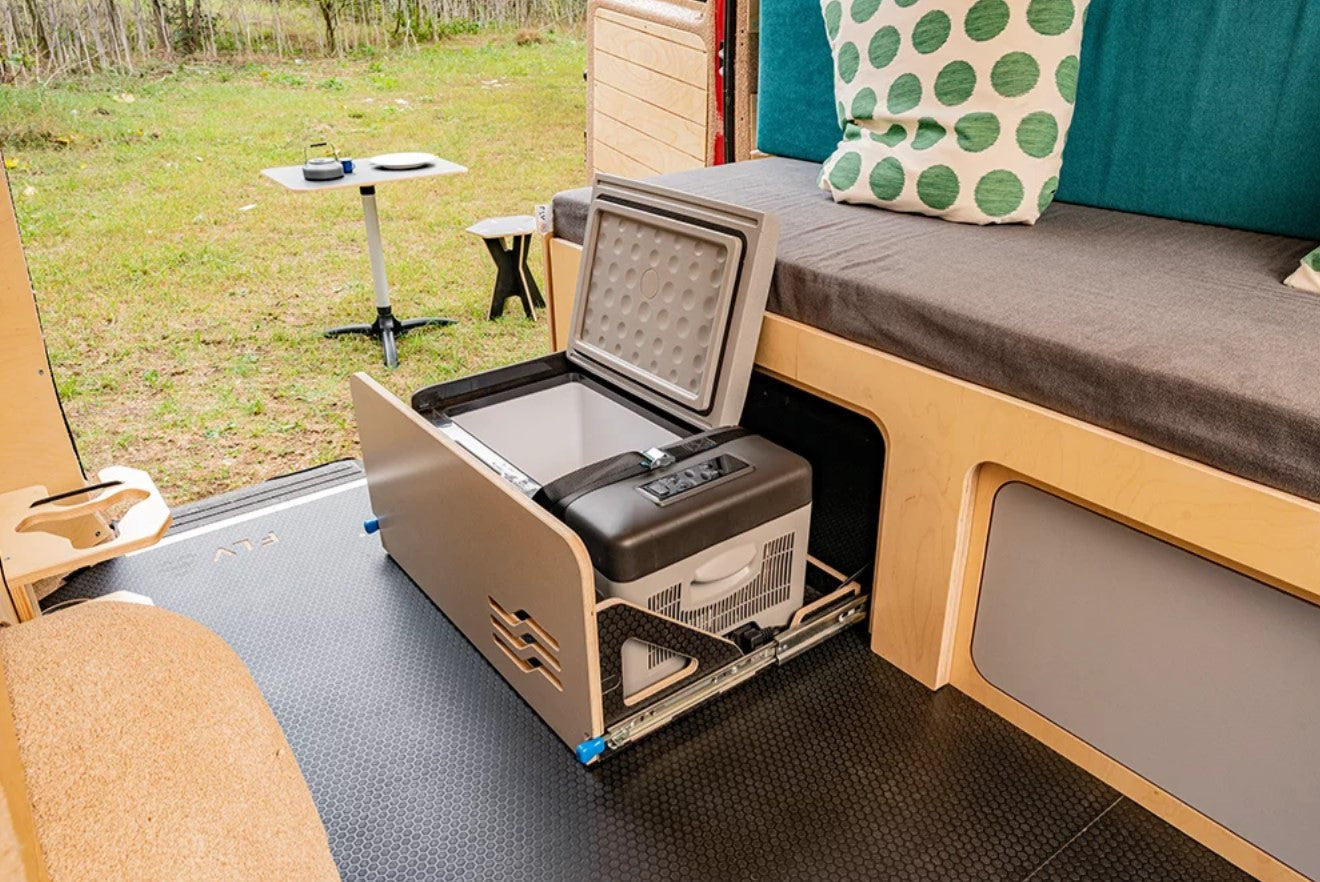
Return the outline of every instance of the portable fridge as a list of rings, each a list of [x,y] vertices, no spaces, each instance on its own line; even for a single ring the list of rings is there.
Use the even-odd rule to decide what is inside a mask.
[[[804,608],[812,476],[806,460],[736,424],[742,413],[774,261],[777,218],[632,181],[601,177],[594,186],[568,351],[422,389],[407,408],[363,375],[353,378],[353,390],[372,504],[385,548],[553,729],[587,761],[642,735],[795,650],[861,617],[858,602],[824,626]]]

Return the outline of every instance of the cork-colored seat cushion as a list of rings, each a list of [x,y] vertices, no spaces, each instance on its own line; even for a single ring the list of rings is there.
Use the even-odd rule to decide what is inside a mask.
[[[240,659],[220,638],[194,622],[158,608],[100,601],[67,609],[0,632],[0,655],[42,854],[52,882],[83,880],[195,880],[334,880],[339,878],[316,808],[282,731]]]

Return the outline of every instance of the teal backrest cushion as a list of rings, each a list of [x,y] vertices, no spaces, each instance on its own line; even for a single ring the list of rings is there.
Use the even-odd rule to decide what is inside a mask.
[[[757,149],[776,155],[822,162],[832,154],[842,135],[835,106],[832,52],[825,29],[819,0],[761,0],[760,16],[759,76],[757,110]]]
[[[1320,0],[1092,0],[1085,27],[1076,109],[1065,152],[1058,200],[1314,239],[1320,238]],[[758,145],[767,152],[821,162],[829,156],[840,135],[835,115],[831,59],[817,0],[762,0],[761,58]]]
[[[1075,115],[1067,144],[1058,198],[1066,201],[1307,238],[1320,238],[1320,0],[1093,0],[1086,23]]]

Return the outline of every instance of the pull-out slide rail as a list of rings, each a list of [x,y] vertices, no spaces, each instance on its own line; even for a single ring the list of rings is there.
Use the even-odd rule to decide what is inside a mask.
[[[851,595],[824,609],[814,618],[800,626],[785,632],[760,649],[742,657],[608,729],[603,736],[582,742],[574,749],[580,761],[587,763],[645,736],[772,666],[780,665],[867,618],[869,595]]]

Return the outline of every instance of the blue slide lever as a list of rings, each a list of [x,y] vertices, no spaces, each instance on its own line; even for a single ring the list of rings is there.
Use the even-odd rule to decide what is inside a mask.
[[[579,761],[585,765],[589,763],[603,754],[606,748],[605,738],[601,737],[595,737],[582,742],[575,747],[575,753]]]

